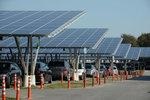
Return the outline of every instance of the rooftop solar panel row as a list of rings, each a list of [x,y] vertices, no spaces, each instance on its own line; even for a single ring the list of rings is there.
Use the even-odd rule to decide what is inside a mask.
[[[50,47],[93,47],[94,44],[101,39],[102,39],[102,37],[107,30],[108,29],[94,28],[80,28],[82,29],[76,28],[78,29],[68,29],[65,31],[59,34],[57,35],[59,36],[54,37],[50,42],[46,41],[41,41],[42,44],[45,44],[45,46]]]
[[[126,58],[124,59],[137,60],[138,60],[140,56],[141,49],[138,47],[131,47],[128,53]]]
[[[104,38],[101,42],[96,49],[91,49],[87,52],[90,53],[98,53],[102,55],[111,55],[115,54],[115,53],[119,46],[122,40],[122,38]]]
[[[83,11],[9,11],[5,13],[5,11],[0,11],[1,15],[0,20],[0,35],[3,36],[9,36],[16,35],[25,36],[23,35],[42,36],[48,35],[51,33],[55,34],[55,31],[59,31],[63,30],[60,28],[65,28],[65,26],[70,24],[71,23],[76,19],[83,14]]]
[[[139,47],[141,48],[140,57],[144,57],[148,58],[149,57],[150,59],[150,47]]]
[[[125,58],[127,55],[130,49],[131,45],[132,44],[120,44],[120,45],[116,53],[115,54],[115,58]]]
[[[93,47],[97,42],[97,41],[101,40],[104,34],[107,30],[108,29],[94,28],[82,28],[80,29],[68,29],[62,32],[54,37],[50,38],[45,37],[41,38],[40,44],[41,48],[58,48],[69,47],[67,48],[74,47],[80,48],[87,47]],[[15,41],[13,37],[10,38],[5,40],[1,42],[0,43],[1,47],[16,47],[16,45]],[[23,37],[21,38],[20,39],[20,46],[22,47],[26,47],[27,45],[27,37]],[[34,37],[33,38],[33,46],[35,47],[37,46],[38,38]]]

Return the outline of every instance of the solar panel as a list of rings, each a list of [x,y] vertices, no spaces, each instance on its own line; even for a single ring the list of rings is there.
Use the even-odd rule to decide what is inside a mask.
[[[51,36],[56,34],[61,31],[65,28],[76,19],[83,14],[83,11],[0,11],[0,35],[3,36],[10,36],[15,35],[24,36],[28,35],[37,36]]]
[[[96,49],[91,49],[87,52],[90,53],[98,53],[102,55],[114,55],[120,44],[122,40],[122,38],[104,38],[101,42]]]
[[[150,47],[139,47],[141,48],[140,57],[146,57],[146,58],[150,57]]]
[[[138,47],[131,47],[128,53],[126,58],[124,59],[137,60],[138,60],[140,55],[141,49]]]
[[[91,47],[95,46],[95,44],[99,43],[102,39],[104,35],[104,34],[107,30],[108,29],[100,28],[74,28],[72,29],[68,29],[60,33],[54,37],[50,38],[45,37],[41,38],[40,45],[41,48],[64,48],[64,47],[68,48],[72,47],[76,48],[76,47],[78,48]],[[10,48],[16,47],[15,41],[14,38],[10,38],[1,42],[0,43],[1,47],[12,47]],[[22,47],[26,47],[27,43],[27,38],[22,37],[21,39],[20,37],[20,46]],[[33,47],[36,47],[37,45],[38,38],[34,37],[33,38]]]
[[[45,45],[43,46],[48,47],[92,47],[98,42],[101,40],[104,34],[107,30],[108,29],[96,28],[75,28],[71,29],[67,29],[66,31],[64,31],[56,36],[50,40],[47,41],[45,38],[43,40],[45,41],[41,41],[41,46]]]
[[[50,48],[52,49],[46,48],[42,49],[40,49],[39,53],[46,54],[52,54],[50,53],[57,54],[61,54],[59,53],[63,54],[61,53],[66,53],[66,51],[62,49],[58,48],[60,49],[56,48],[52,48],[54,49]],[[67,51],[67,53],[68,53],[68,52]]]
[[[115,54],[115,58],[125,58],[127,55],[130,49],[131,45],[132,44],[120,44],[120,45],[116,53]]]
[[[0,48],[15,48],[13,47],[17,48],[16,47],[15,39],[13,37],[9,37],[11,38],[8,38],[2,41],[0,41],[0,46],[1,44]],[[27,37],[20,37],[19,40],[20,40],[20,44],[21,46],[26,47],[27,45]],[[34,36],[33,39],[37,40]]]

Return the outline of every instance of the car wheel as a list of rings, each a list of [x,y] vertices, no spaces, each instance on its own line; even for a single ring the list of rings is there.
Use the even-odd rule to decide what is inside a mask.
[[[79,76],[79,80],[83,80],[83,76]]]

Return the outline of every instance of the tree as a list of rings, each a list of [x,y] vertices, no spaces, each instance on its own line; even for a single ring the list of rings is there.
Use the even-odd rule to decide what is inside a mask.
[[[137,42],[138,43],[140,47],[150,47],[150,33],[144,33],[138,37]]]
[[[137,38],[131,35],[126,34],[122,34],[122,36],[121,36],[123,39],[122,43],[130,43],[133,47],[138,46],[137,42]]]

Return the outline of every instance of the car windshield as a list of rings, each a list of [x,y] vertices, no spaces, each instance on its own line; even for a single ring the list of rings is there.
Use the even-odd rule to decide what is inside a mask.
[[[92,65],[87,63],[85,65],[86,70],[87,69],[91,69],[92,67]]]
[[[41,62],[40,64],[41,64],[40,68],[42,68],[46,70],[47,69],[49,69],[47,65],[47,64]]]
[[[0,74],[5,73],[10,71],[10,64],[8,63],[0,63]]]
[[[104,69],[105,67],[104,66],[100,66],[100,69]]]
[[[79,64],[78,69],[83,69],[83,68],[82,64]]]

